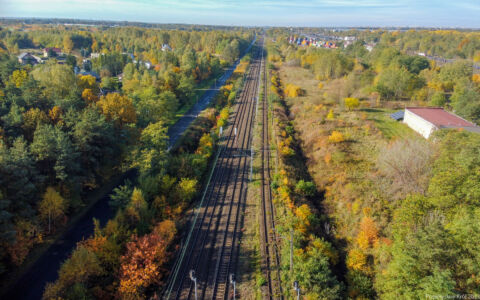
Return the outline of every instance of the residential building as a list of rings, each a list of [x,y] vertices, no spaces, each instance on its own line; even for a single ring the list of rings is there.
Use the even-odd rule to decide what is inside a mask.
[[[17,57],[19,62],[23,64],[29,64],[34,65],[40,63],[41,63],[41,58],[38,57],[28,52],[24,52]]]

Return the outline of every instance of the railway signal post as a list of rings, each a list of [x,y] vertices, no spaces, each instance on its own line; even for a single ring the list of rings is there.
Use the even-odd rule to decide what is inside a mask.
[[[294,289],[297,294],[297,300],[301,299],[300,298],[300,290],[299,286],[298,281],[294,281]]]
[[[230,282],[233,286],[233,299],[236,299],[236,284],[235,277],[233,273],[231,273],[230,276]]]
[[[195,276],[195,272],[194,270],[190,270],[189,274],[190,278],[194,283],[195,299],[196,300],[198,300],[197,293],[197,278]]]

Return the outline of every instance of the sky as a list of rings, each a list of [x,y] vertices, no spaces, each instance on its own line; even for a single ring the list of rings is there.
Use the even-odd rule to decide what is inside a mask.
[[[157,23],[176,23],[222,25],[265,26],[323,26],[334,27],[379,26],[442,27],[455,27],[480,28],[480,0],[314,0],[310,1],[296,0],[203,0],[98,0],[0,0],[0,17],[21,17],[68,18],[94,20],[135,21]]]

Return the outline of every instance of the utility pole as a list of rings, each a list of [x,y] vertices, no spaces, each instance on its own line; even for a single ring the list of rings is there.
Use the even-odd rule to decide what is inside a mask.
[[[297,300],[301,299],[300,298],[300,291],[301,293],[299,286],[298,281],[294,281],[294,290],[297,294]]]
[[[189,271],[190,278],[194,283],[195,296],[195,300],[198,300],[197,293],[197,278],[195,276],[195,272],[193,269]]]
[[[233,286],[233,299],[236,299],[236,285],[235,276],[232,272],[230,275],[230,282]]]

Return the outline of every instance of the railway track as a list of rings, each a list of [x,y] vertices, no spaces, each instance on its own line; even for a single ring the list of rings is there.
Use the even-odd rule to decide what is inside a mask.
[[[268,117],[269,109],[267,93],[267,80],[266,63],[262,65],[263,78],[262,120],[261,157],[261,196],[262,200],[261,209],[261,242],[263,262],[262,265],[267,282],[267,290],[264,294],[265,298],[270,299],[284,299],[281,282],[280,269],[280,259],[275,228],[275,211],[272,199],[270,168],[270,151],[269,128],[269,119]]]
[[[251,66],[247,75],[245,85],[234,107],[234,112],[230,117],[230,126],[225,132],[225,142],[218,152],[217,163],[213,171],[210,183],[205,192],[204,202],[194,218],[192,227],[179,259],[171,275],[164,297],[166,299],[195,299],[195,286],[189,277],[190,270],[194,270],[197,283],[197,292],[198,299],[232,299],[232,289],[229,279],[229,275],[235,272],[238,253],[238,237],[243,219],[250,158],[250,149],[255,106],[261,65],[260,56],[260,50],[256,49],[253,54]]]

